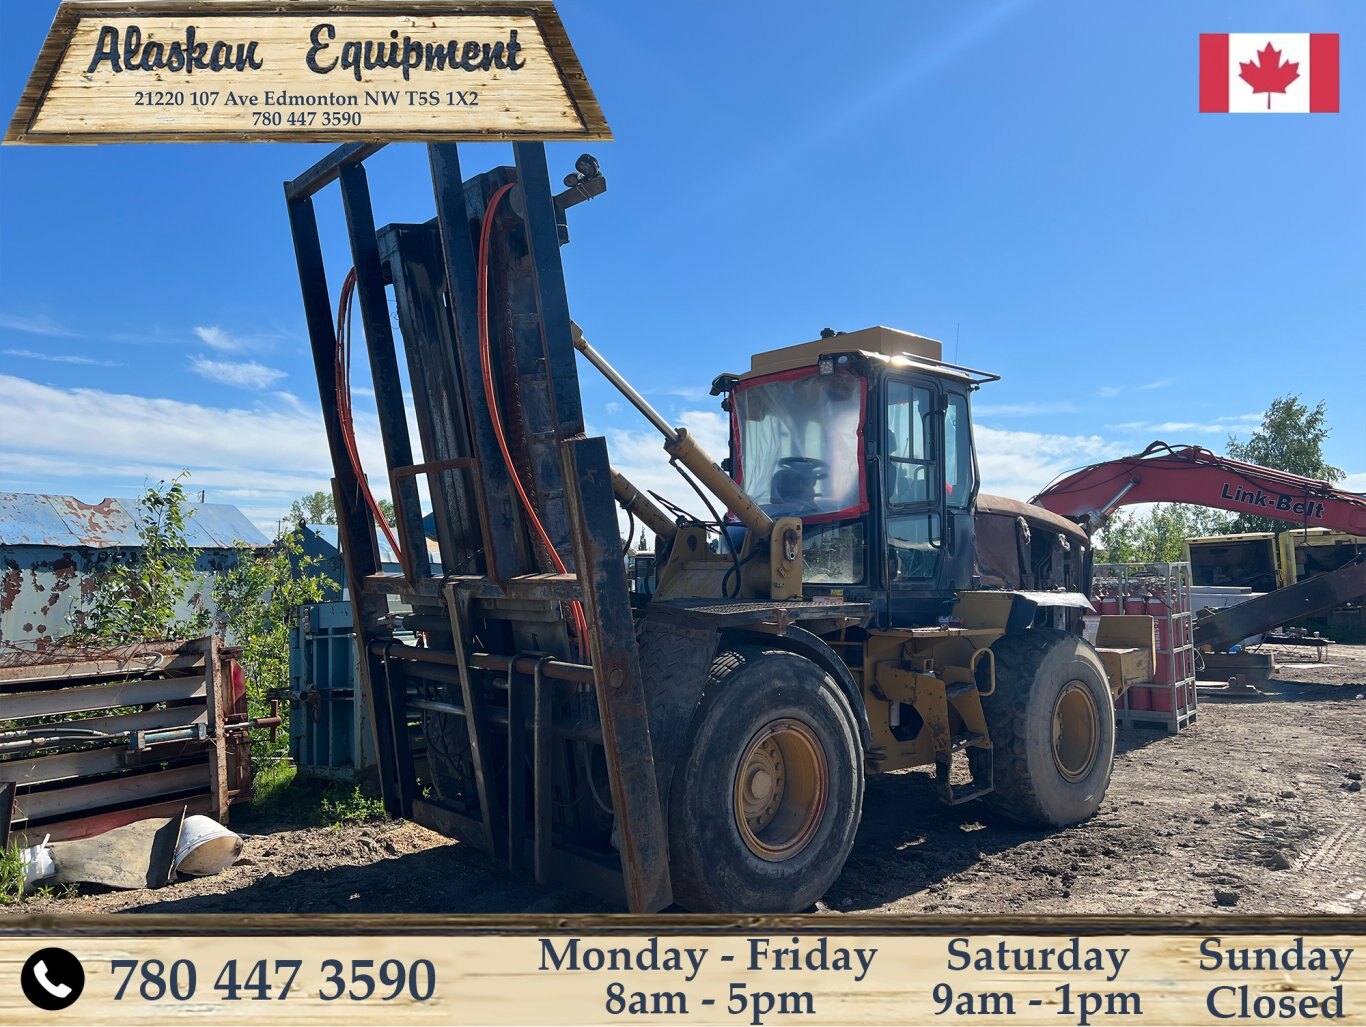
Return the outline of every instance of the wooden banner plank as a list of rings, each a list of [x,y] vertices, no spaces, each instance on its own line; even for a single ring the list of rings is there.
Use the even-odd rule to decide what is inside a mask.
[[[146,0],[127,3],[65,1],[60,7],[6,135],[6,144],[174,141],[434,141],[611,139],[609,128],[550,0],[406,0],[400,3],[357,1],[341,7],[330,0],[294,0],[288,5],[258,0]]]

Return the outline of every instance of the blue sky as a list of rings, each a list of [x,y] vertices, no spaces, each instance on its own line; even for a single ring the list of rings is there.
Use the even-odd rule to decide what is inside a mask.
[[[1290,391],[1329,405],[1329,457],[1366,491],[1366,116],[1366,6],[1355,0],[1305,2],[1008,0],[784,5],[664,4],[561,0],[560,11],[617,140],[593,146],[611,185],[605,197],[571,212],[572,243],[564,252],[572,311],[596,344],[670,416],[719,446],[722,421],[705,388],[717,371],[744,369],[749,352],[809,340],[821,329],[887,324],[945,340],[947,357],[1004,375],[976,399],[985,488],[1026,499],[1060,470],[1163,440],[1222,447],[1230,431],[1245,436],[1272,398]],[[0,489],[70,493],[86,500],[137,493],[145,480],[190,468],[193,486],[270,526],[297,494],[327,485],[328,467],[280,186],[328,146],[207,144],[0,148]],[[1268,117],[1197,114],[1197,34],[1209,31],[1340,32],[1342,114]],[[615,446],[615,461],[648,484],[664,485],[653,435],[581,366],[589,423]],[[391,147],[369,163],[378,221],[428,219],[432,200],[422,147]],[[0,69],[0,108],[12,113],[56,3],[5,3],[0,18],[9,58]],[[348,263],[334,194],[320,204],[334,291]],[[467,170],[511,162],[506,146],[465,147]],[[371,474],[381,472],[367,396],[356,399]],[[568,172],[580,146],[551,145],[551,174]]]

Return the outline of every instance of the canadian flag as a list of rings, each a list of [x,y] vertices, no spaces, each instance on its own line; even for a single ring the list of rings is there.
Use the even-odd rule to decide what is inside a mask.
[[[1271,113],[1339,112],[1339,34],[1303,33],[1229,33],[1200,35],[1200,112]]]

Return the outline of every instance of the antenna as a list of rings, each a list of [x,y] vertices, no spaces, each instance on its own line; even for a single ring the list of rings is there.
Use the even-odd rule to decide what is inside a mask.
[[[957,322],[955,332],[954,364],[958,362],[959,352],[959,339],[961,327],[961,322]]]

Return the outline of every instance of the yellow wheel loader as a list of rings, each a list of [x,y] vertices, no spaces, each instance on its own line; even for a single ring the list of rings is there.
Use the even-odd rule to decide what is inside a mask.
[[[868,774],[929,767],[943,802],[987,801],[1003,815],[1029,824],[1068,826],[1094,814],[1110,780],[1114,750],[1113,699],[1101,662],[1081,634],[1092,560],[1087,536],[1073,522],[1035,506],[980,494],[971,420],[971,395],[995,376],[946,362],[934,340],[878,326],[755,354],[747,370],[716,376],[711,391],[731,424],[729,450],[719,462],[648,404],[571,320],[561,260],[570,210],[606,190],[597,162],[585,154],[557,191],[540,144],[515,144],[515,164],[464,177],[456,144],[427,146],[437,212],[429,222],[376,224],[364,168],[376,145],[345,145],[285,186],[334,474],[341,536],[386,809],[463,840],[529,874],[603,893],[633,911],[793,912],[809,908],[836,880],[855,840]],[[578,374],[585,364],[605,375],[661,434],[661,455],[695,490],[681,507],[645,493],[612,467],[605,440],[586,437]],[[362,468],[349,421],[352,320],[361,328],[388,466]],[[327,284],[313,195],[338,184],[353,265],[338,305]],[[385,573],[378,562],[372,481],[383,477],[392,489],[401,572]],[[654,553],[629,580],[618,515],[654,535]]]

